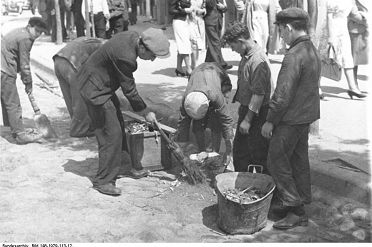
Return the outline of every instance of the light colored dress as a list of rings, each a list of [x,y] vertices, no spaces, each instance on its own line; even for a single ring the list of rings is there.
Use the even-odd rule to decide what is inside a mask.
[[[334,46],[336,54],[336,59],[339,64],[344,68],[353,68],[354,64],[352,55],[351,44],[347,23],[349,14],[358,10],[357,9],[354,0],[345,0],[339,1],[331,0],[327,0],[327,19],[330,13],[332,20],[333,25],[332,25],[331,29],[334,39]],[[319,47],[321,58],[327,56],[328,52],[328,47],[323,46]],[[327,27],[327,36],[325,40],[328,40],[329,35],[329,31]]]
[[[200,10],[204,9],[205,11],[205,5],[204,0],[191,0],[191,7],[193,11],[189,16],[188,21],[189,19],[191,41],[193,49],[204,50],[206,49],[205,30],[205,25],[204,20],[202,15],[196,13],[196,10]]]
[[[276,26],[273,24],[275,20],[275,14],[279,12],[281,8],[278,0],[246,0],[246,5],[245,11],[243,17],[243,21],[247,26],[250,32],[252,37],[257,43],[266,53],[268,48],[270,53],[274,53],[279,47],[279,38]]]

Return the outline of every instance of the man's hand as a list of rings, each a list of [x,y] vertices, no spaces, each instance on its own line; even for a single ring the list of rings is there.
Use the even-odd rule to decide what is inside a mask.
[[[272,135],[272,133],[274,126],[271,122],[267,122],[267,120],[262,127],[261,132],[262,136],[268,139],[270,139]]]
[[[249,134],[249,130],[251,126],[249,121],[248,121],[244,119],[241,123],[240,122],[239,129],[240,133],[244,135]]]
[[[196,12],[197,15],[205,15],[206,11],[205,9],[197,9]]]
[[[132,8],[128,8],[128,12],[131,13],[132,12]]]
[[[184,11],[188,14],[192,13],[193,9],[191,8],[185,8]]]
[[[222,10],[225,9],[226,6],[222,3],[218,2],[217,4],[217,8],[218,10]]]
[[[32,92],[32,83],[28,83],[26,84],[25,85],[25,91],[27,95],[31,94]]]
[[[150,122],[152,124],[156,121],[156,117],[155,113],[151,112],[147,113],[145,117],[146,121]]]

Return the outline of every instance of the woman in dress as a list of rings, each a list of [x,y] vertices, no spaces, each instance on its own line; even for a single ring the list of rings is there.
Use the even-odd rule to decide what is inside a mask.
[[[197,65],[199,57],[199,51],[203,51],[206,49],[205,30],[205,25],[204,20],[203,18],[206,13],[205,4],[205,0],[191,0],[191,6],[192,12],[189,16],[189,21],[191,36],[191,44],[192,48],[191,61],[191,69],[194,70],[194,69]]]
[[[353,70],[354,74],[354,78],[356,86],[359,90],[359,87],[357,77],[358,69],[358,65],[364,65],[368,64],[369,51],[368,40],[369,32],[368,28],[367,15],[368,11],[367,6],[367,0],[356,0],[356,5],[360,14],[361,14],[364,22],[359,22],[358,19],[354,19],[354,15],[349,15],[348,26],[351,42],[352,54],[354,62],[354,66]],[[364,94],[366,92],[360,91]]]
[[[361,14],[359,13],[354,1],[355,0],[349,0],[337,1],[327,0],[327,15],[328,47],[320,49],[321,56],[327,56],[329,46],[333,46],[335,50],[337,63],[338,62],[344,70],[345,77],[346,77],[349,89],[347,93],[352,100],[354,96],[358,98],[363,98],[367,96],[361,92],[355,83],[356,79],[353,71],[354,63],[352,54],[350,36],[348,30],[348,16],[352,15],[355,21],[362,22],[363,18]]]
[[[278,30],[274,23],[276,14],[281,10],[278,0],[246,0],[246,3],[244,12],[242,22],[246,24],[250,33],[253,38],[260,46],[266,53],[274,54],[280,49]]]
[[[192,12],[190,0],[171,0],[169,9],[169,13],[172,15],[173,19],[172,23],[173,25],[174,34],[177,47],[177,67],[175,71],[177,76],[187,76],[187,77],[191,74],[192,70],[190,64],[191,44],[190,37],[190,29],[188,21],[188,15]],[[186,67],[185,73],[182,68],[182,63],[184,60]]]

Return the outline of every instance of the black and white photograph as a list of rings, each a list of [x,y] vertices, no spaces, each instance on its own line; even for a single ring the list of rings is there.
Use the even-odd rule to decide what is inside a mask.
[[[1,92],[0,138],[0,247],[54,247],[151,245],[156,246],[189,244],[198,245],[263,244],[267,246],[300,243],[328,244],[332,243],[365,245],[372,242],[371,172],[372,102],[369,31],[371,2],[366,0],[1,0]]]

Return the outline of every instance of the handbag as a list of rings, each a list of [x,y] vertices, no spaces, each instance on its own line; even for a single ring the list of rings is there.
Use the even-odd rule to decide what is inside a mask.
[[[341,71],[342,67],[337,62],[335,56],[336,53],[334,48],[333,46],[329,46],[328,50],[327,57],[322,59],[321,62],[321,76],[337,81],[340,81],[341,79],[342,74]],[[334,56],[331,56],[331,51],[333,51]]]

